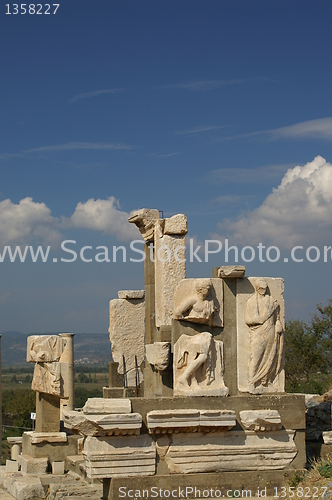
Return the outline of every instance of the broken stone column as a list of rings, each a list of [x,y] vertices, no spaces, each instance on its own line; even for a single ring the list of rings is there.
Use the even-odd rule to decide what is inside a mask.
[[[27,338],[27,362],[35,362],[34,374],[31,387],[36,393],[36,432],[59,432],[60,428],[60,399],[69,397],[65,391],[67,388],[63,380],[68,379],[69,366],[69,362],[59,362],[67,344],[68,339],[53,335],[34,335]]]
[[[38,392],[36,394],[36,418],[35,433],[45,433],[60,432],[60,398],[49,394],[42,394]]]
[[[109,306],[110,321],[109,332],[113,359],[118,365],[118,373],[124,375],[125,388],[134,387],[138,389],[143,380],[143,376],[140,367],[144,360],[145,309],[144,290],[126,290],[118,292],[118,299],[111,300]]]
[[[156,221],[154,234],[155,252],[155,316],[156,326],[171,325],[173,316],[173,298],[181,280],[185,278],[186,273],[185,254],[185,236],[187,233],[187,219],[185,215],[179,214],[167,219],[163,219]]]
[[[68,399],[61,399],[60,404],[61,414],[63,409],[70,410],[74,410],[75,406],[75,390],[74,383],[75,385],[74,362],[74,333],[62,333],[58,336],[66,340],[66,344],[63,352],[60,358],[60,363],[67,363],[67,376],[65,376],[63,381],[64,385],[64,393],[68,395]]]
[[[171,337],[173,310],[173,296],[181,280],[185,278],[185,235],[187,231],[187,219],[182,213],[166,219],[160,219],[158,209],[142,209],[133,213],[129,219],[129,223],[134,223],[140,231],[146,244],[145,249],[145,260],[144,264],[146,301],[145,316],[145,345],[152,345],[156,342],[171,342]],[[146,360],[144,372],[144,395],[148,397],[159,396],[172,396],[172,371],[171,366],[162,371],[157,369]]]

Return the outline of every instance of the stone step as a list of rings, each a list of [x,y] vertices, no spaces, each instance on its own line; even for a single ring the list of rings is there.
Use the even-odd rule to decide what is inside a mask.
[[[14,500],[15,497],[14,497],[6,491],[1,488],[0,489],[0,500]]]
[[[71,500],[75,497],[79,498],[81,500],[86,498],[90,500],[101,499],[103,491],[102,483],[93,485],[82,481],[74,481],[65,485],[57,484],[50,484],[49,493],[49,500],[62,500],[68,498]]]

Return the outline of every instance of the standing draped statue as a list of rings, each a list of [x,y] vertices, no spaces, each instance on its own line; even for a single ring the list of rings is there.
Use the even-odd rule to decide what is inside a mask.
[[[249,392],[259,394],[273,384],[281,370],[284,345],[284,341],[283,328],[280,319],[280,306],[277,300],[267,293],[268,289],[268,285],[264,279],[257,279],[255,286],[255,293],[248,298],[246,308],[245,321],[250,330],[250,348],[249,371]]]

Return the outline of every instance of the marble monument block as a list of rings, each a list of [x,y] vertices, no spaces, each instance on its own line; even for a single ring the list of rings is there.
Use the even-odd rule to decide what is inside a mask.
[[[144,359],[145,316],[145,308],[144,291],[127,291],[119,291],[119,297],[124,297],[111,300],[109,304],[109,331],[113,360],[118,363],[118,373],[125,376],[126,387],[137,387],[143,380],[143,375],[140,367]]]
[[[204,432],[227,431],[236,425],[236,415],[235,411],[229,410],[209,410],[187,409],[173,409],[171,410],[153,410],[147,413],[147,426],[150,434],[168,434],[188,432],[196,432],[200,431]]]
[[[129,223],[135,224],[138,228],[144,239],[145,243],[152,243],[154,240],[154,231],[155,223],[159,218],[159,211],[156,209],[148,209],[145,208],[132,212],[128,220]]]
[[[61,398],[68,398],[68,394],[65,393],[65,387],[64,380],[69,377],[69,364],[60,362],[61,355],[64,351],[67,341],[66,339],[55,335],[34,335],[27,338],[27,362],[35,362],[34,373],[31,388],[37,392],[47,394]]]
[[[155,444],[150,436],[146,434],[137,436],[115,436],[99,438],[88,436],[85,441],[83,455],[86,461],[86,469],[88,478],[104,478],[121,477],[126,478],[132,476],[146,476],[155,474],[156,466],[156,448]]]
[[[174,315],[175,319],[214,326],[223,327],[223,280],[216,278],[205,278],[203,279],[185,279],[181,281],[177,290],[174,296]]]
[[[156,326],[171,325],[173,314],[173,298],[181,280],[185,278],[186,271],[185,256],[185,236],[187,232],[187,219],[185,215],[179,214],[167,219],[161,219],[155,222],[154,240],[155,252],[154,258],[155,260],[155,318]]]
[[[247,411],[240,411],[239,416],[244,429],[248,430],[261,431],[273,431],[282,429],[281,417],[277,410],[251,410]]]
[[[280,278],[246,278],[237,280],[237,354],[238,388],[241,392],[249,392],[253,394],[272,393],[284,392],[285,377],[284,370],[284,301],[283,297],[284,289],[284,280]]]
[[[192,336],[183,334],[174,345],[173,374],[174,372],[174,395],[201,396],[225,396],[229,393],[228,389],[225,385],[223,377],[224,372],[223,349],[223,342],[214,340],[210,332],[203,332]]]
[[[156,370],[161,371],[165,371],[168,367],[170,362],[171,352],[171,346],[170,342],[155,342],[152,344],[146,344],[145,347],[146,358],[149,363],[154,366]]]
[[[156,442],[158,453],[161,459],[165,461],[171,474],[189,474],[213,472],[279,470],[285,469],[294,459],[298,451],[294,441],[295,430],[276,431],[257,433],[253,431],[238,431],[207,433],[182,433],[159,437]]]

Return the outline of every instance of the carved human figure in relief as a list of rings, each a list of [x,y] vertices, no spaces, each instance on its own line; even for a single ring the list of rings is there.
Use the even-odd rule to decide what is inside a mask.
[[[210,324],[214,313],[217,310],[214,304],[214,302],[210,294],[212,287],[212,283],[210,279],[201,279],[196,284],[195,294],[193,294],[184,300],[176,309],[174,314],[176,319],[191,321],[204,324]]]
[[[282,362],[284,346],[284,341],[283,328],[280,319],[280,306],[277,300],[272,297],[268,292],[268,285],[264,279],[258,279],[255,284],[255,293],[248,298],[246,308],[245,321],[250,329],[250,349],[249,372],[249,392],[258,394],[264,392],[264,388],[266,388],[274,382],[282,367]]]
[[[187,388],[194,388],[199,386],[197,378],[198,370],[202,367],[205,372],[204,375],[206,378],[206,385],[210,385],[214,379],[214,375],[211,364],[211,347],[212,335],[208,332],[203,332],[201,333],[189,338],[187,344],[184,343],[180,352],[180,356],[178,360],[176,360],[177,365],[176,366],[178,370],[185,366],[187,367],[178,380],[178,384]]]

